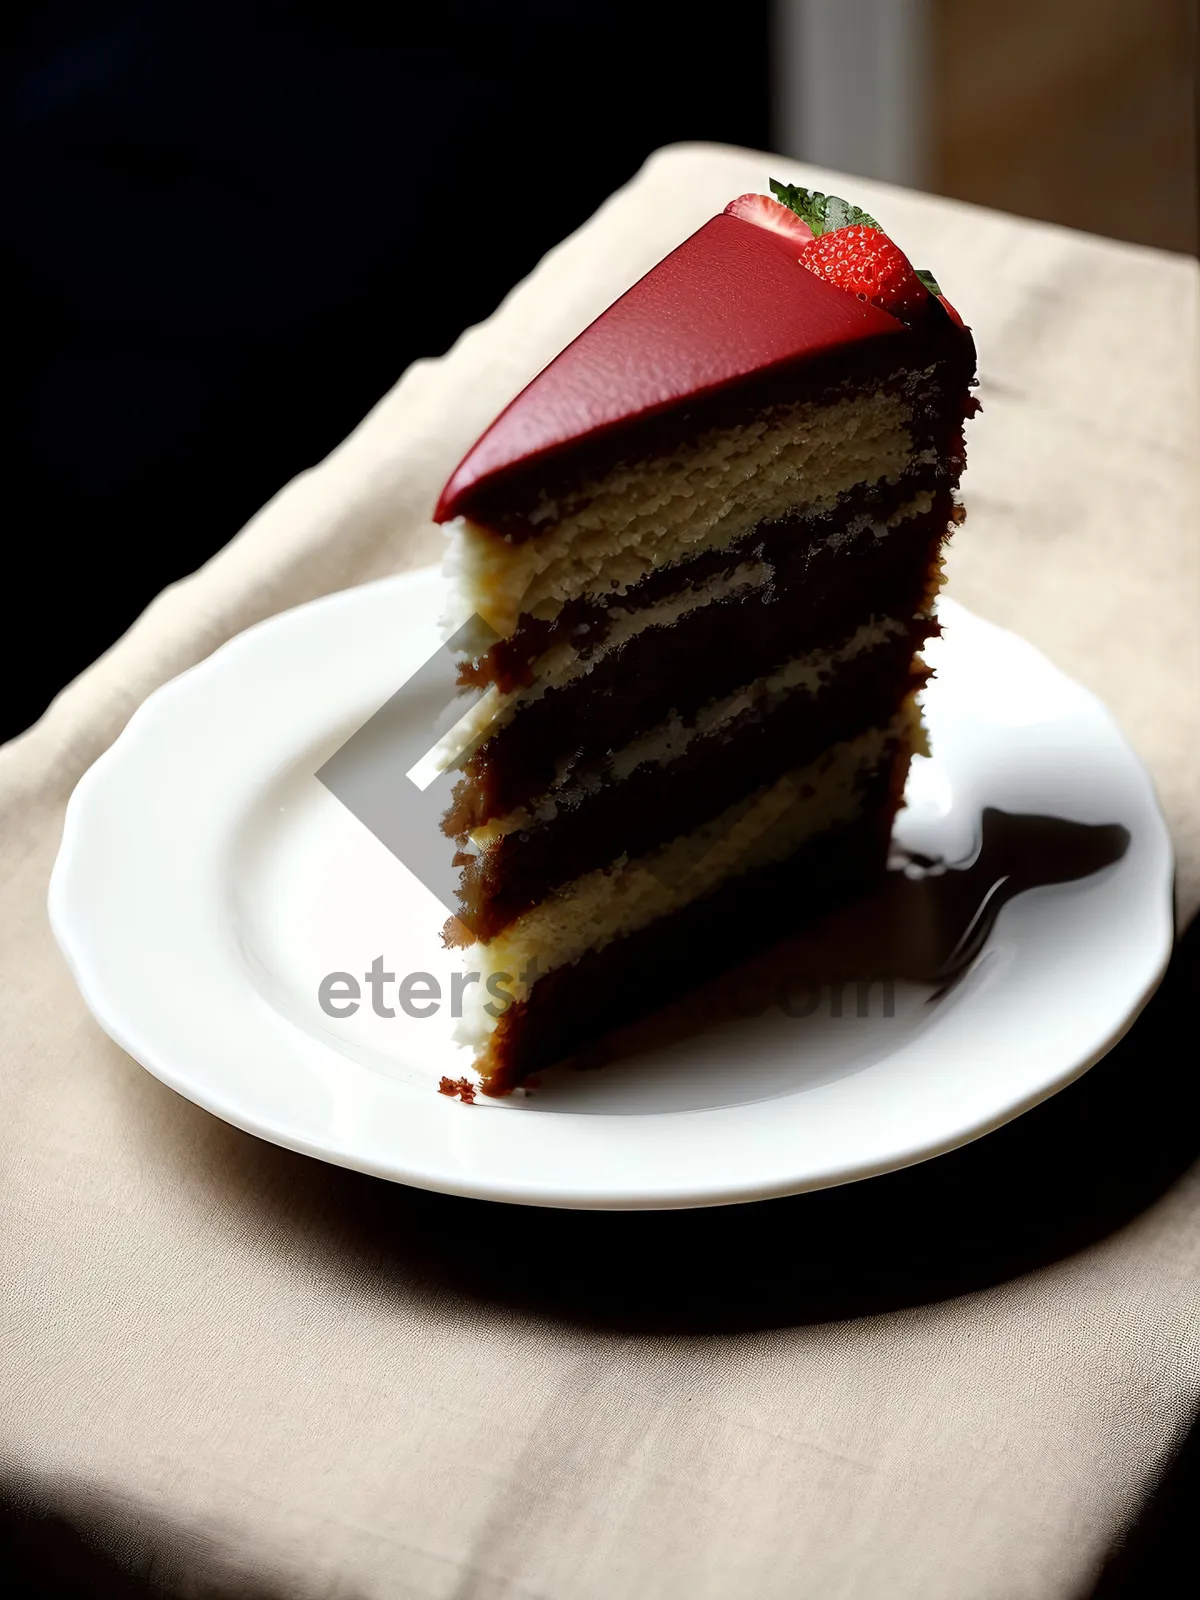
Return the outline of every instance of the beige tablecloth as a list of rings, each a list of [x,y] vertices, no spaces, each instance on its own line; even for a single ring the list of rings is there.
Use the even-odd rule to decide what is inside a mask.
[[[252,622],[318,594],[434,558],[440,539],[425,518],[446,470],[503,401],[603,305],[729,198],[777,173],[862,198],[918,260],[929,263],[978,332],[984,412],[970,433],[969,524],[955,543],[952,593],[986,616],[1018,629],[1105,698],[1154,773],[1178,846],[1181,913],[1200,902],[1196,265],[1183,260],[725,149],[668,149],[442,360],[418,362],[332,458],[286,488],[214,562],[171,590],[0,759],[3,1107],[0,1254],[5,1292],[0,1472],[11,1500],[64,1518],[97,1560],[121,1560],[170,1592],[316,1596],[545,1597],[554,1600],[894,1597],[1015,1600],[1080,1594],[1153,1479],[1195,1400],[1200,1306],[1200,1169],[1172,1027],[1187,998],[1167,991],[1114,1054],[1058,1099],[966,1150],[897,1176],[770,1205],[670,1216],[595,1216],[523,1211],[410,1192],[280,1151],[230,1129],[164,1089],[105,1039],[78,999],[46,926],[45,890],[69,790],[149,691]]]

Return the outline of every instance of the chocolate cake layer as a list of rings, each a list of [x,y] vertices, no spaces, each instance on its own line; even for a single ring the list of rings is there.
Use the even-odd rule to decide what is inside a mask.
[[[763,563],[773,568],[773,586],[816,577],[824,560],[833,556],[862,559],[871,555],[880,541],[874,526],[882,525],[923,494],[934,496],[934,511],[945,505],[953,509],[944,478],[933,465],[920,464],[898,480],[864,487],[843,497],[833,509],[816,514],[794,515],[760,524],[752,533],[728,546],[702,550],[687,560],[649,573],[637,583],[618,593],[582,596],[567,603],[552,621],[525,616],[514,633],[498,641],[477,660],[462,663],[459,673],[460,687],[484,689],[493,686],[506,695],[534,683],[537,660],[559,645],[573,648],[584,661],[605,644],[617,617],[668,602],[747,563]],[[862,523],[857,532],[848,531],[854,523]]]
[[[458,837],[535,799],[578,766],[618,749],[674,711],[686,719],[707,702],[769,674],[796,656],[798,641],[806,652],[836,646],[869,617],[912,619],[930,600],[936,563],[954,509],[948,489],[936,497],[932,511],[895,527],[881,540],[866,531],[867,548],[813,548],[781,553],[779,577],[766,591],[754,589],[688,612],[669,628],[647,628],[598,660],[590,671],[534,699],[467,759],[442,827]]]
[[[913,653],[936,629],[936,622],[920,621],[842,665],[817,696],[797,689],[764,712],[752,706],[729,723],[692,741],[673,761],[638,765],[626,778],[593,787],[589,783],[564,798],[552,820],[497,839],[464,869],[460,891],[460,919],[478,939],[488,940],[555,889],[622,856],[638,857],[723,812],[741,796],[816,758],[828,746],[889,722],[907,697],[927,679],[927,669],[913,667]]]
[[[908,766],[907,753],[880,769],[865,787],[863,815],[845,827],[817,836],[786,861],[727,883],[713,894],[538,979],[526,1000],[512,1005],[499,1019],[479,1063],[487,1095],[503,1096],[528,1075],[556,1063],[597,1038],[672,1001],[720,971],[870,888],[885,871],[892,823]]]

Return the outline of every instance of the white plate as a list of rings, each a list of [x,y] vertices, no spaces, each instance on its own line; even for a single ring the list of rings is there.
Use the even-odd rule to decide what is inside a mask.
[[[74,791],[49,894],[52,925],[86,1002],[108,1035],[166,1084],[236,1126],[298,1151],[380,1176],[450,1193],[533,1204],[620,1208],[681,1207],[757,1199],[845,1182],[907,1165],[970,1141],[1052,1094],[1090,1067],[1122,1034],[1161,978],[1172,943],[1170,842],[1148,777],[1102,706],[1023,641],[946,602],[926,709],[935,755],[915,762],[900,833],[916,849],[958,861],[972,852],[983,805],[1127,828],[1125,855],[1086,879],[1023,892],[1003,907],[982,957],[948,995],[931,1005],[927,985],[897,984],[894,1015],[786,1017],[779,1008],[724,1022],[596,1073],[551,1073],[534,1095],[466,1105],[435,1092],[440,1076],[465,1070],[445,1003],[433,1017],[377,1017],[367,1005],[344,1021],[327,1016],[316,1000],[321,977],[340,969],[360,976],[379,954],[393,973],[431,972],[447,993],[455,959],[437,937],[446,913],[435,899],[313,776],[317,768],[438,645],[439,577],[424,571],[336,594],[253,627],[150,697]]]

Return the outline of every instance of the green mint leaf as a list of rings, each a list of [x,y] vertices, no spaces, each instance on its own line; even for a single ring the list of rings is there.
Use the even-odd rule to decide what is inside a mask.
[[[940,296],[942,292],[938,283],[933,274],[926,269],[914,269],[919,280],[931,295]]]
[[[869,213],[835,196],[831,196],[796,185],[787,185],[770,178],[770,188],[776,199],[791,210],[810,226],[815,238],[845,226],[858,225],[879,229],[880,225]]]
[[[818,192],[810,191],[801,186],[783,184],[772,178],[769,182],[770,189],[777,200],[800,217],[812,229],[814,236],[819,236],[824,230],[824,203],[826,197]]]
[[[862,209],[834,196],[826,197],[825,213],[825,231],[830,232],[847,226],[858,225],[874,229],[880,229],[880,224],[869,214]]]

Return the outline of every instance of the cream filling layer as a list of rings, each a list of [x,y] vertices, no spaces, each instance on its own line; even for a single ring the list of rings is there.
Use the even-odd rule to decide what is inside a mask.
[[[896,481],[913,462],[910,424],[912,401],[901,392],[876,392],[824,403],[808,402],[774,409],[742,428],[713,430],[670,455],[620,467],[585,488],[565,507],[548,500],[533,515],[545,529],[519,544],[463,517],[451,524],[445,568],[451,591],[449,630],[477,614],[501,637],[510,636],[523,614],[552,620],[572,597],[623,590],[655,570],[703,549],[727,547],[764,521],[797,510],[824,512],[852,487]]]
[[[608,654],[648,628],[669,627],[685,615],[708,604],[769,583],[775,571],[768,563],[748,562],[657,603],[636,609],[608,607],[612,621],[603,640],[587,656],[581,656],[576,645],[565,640],[544,653],[532,666],[534,681],[529,687],[504,694],[492,685],[438,742],[430,758],[431,772],[441,771],[464,758],[488,737],[500,731],[523,706],[539,699],[548,691],[589,673]],[[881,522],[864,515],[850,519],[845,527],[835,531],[818,547],[836,550],[870,528],[878,541],[897,526],[932,510],[933,496],[927,491],[920,491]]]
[[[570,808],[586,794],[595,792],[610,782],[623,782],[642,764],[666,765],[683,755],[694,741],[716,734],[749,710],[766,714],[787,698],[799,692],[815,698],[846,663],[906,632],[906,623],[896,618],[870,619],[837,647],[806,653],[732,693],[707,702],[688,723],[676,713],[610,755],[607,760],[580,778],[559,784],[538,799],[469,833],[469,848],[479,851],[509,833],[552,822],[562,807]]]
[[[486,944],[475,944],[464,952],[464,971],[480,973],[480,980],[465,990],[463,1016],[455,1033],[459,1041],[481,1051],[507,1005],[525,1000],[538,977],[672,914],[715,890],[723,882],[786,859],[808,840],[832,828],[852,821],[861,813],[861,778],[881,764],[891,747],[920,747],[920,714],[912,701],[888,724],[831,747],[815,761],[744,798],[713,819],[644,856],[585,875],[551,895]],[[497,1001],[497,992],[511,996],[511,1002]]]

